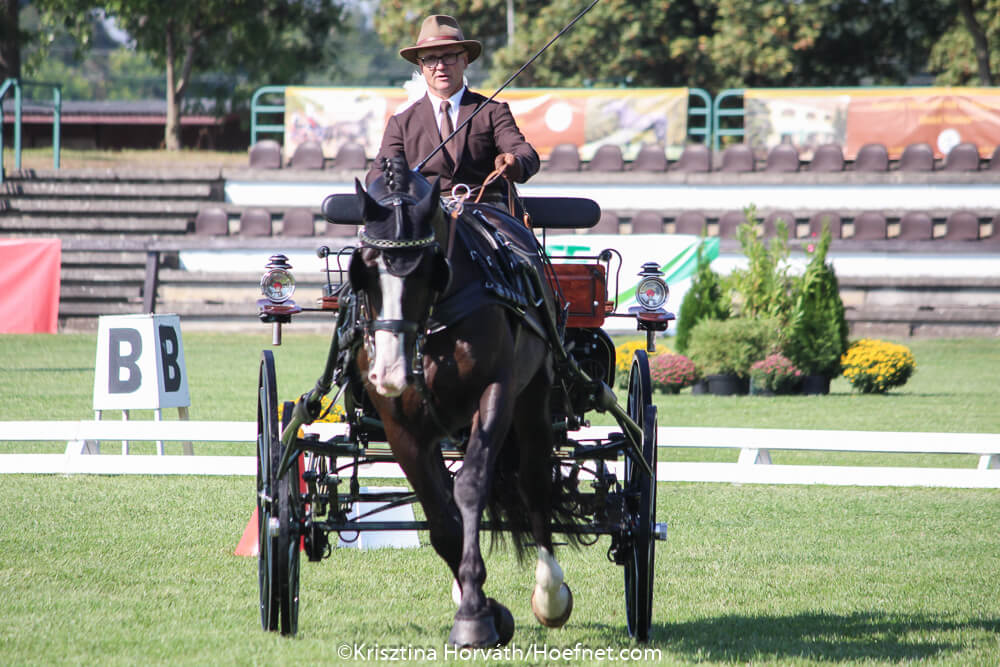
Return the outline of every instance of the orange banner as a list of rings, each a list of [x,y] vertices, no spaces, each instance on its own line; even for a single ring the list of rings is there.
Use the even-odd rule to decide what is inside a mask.
[[[584,160],[589,159],[601,144],[615,144],[620,146],[626,159],[632,159],[643,143],[657,143],[667,147],[668,154],[679,155],[687,136],[688,88],[662,89],[506,89],[498,99],[508,103],[520,129],[544,159],[558,143],[572,143],[577,145]],[[384,127],[390,116],[406,108],[411,98],[405,89],[288,87],[285,92],[285,155],[290,157],[298,145],[307,139],[321,142],[326,157],[333,158],[344,143],[357,142],[364,146],[370,159],[377,153]],[[423,88],[415,86],[411,97],[417,99],[423,95]]]
[[[940,159],[960,142],[976,143],[982,157],[988,158],[1000,141],[1000,89],[930,87],[921,88],[847,89],[751,89],[744,91],[745,140],[762,159],[773,146],[783,142],[795,145],[804,159],[810,159],[814,149],[824,143],[835,142],[843,146],[846,159],[853,159],[862,145],[869,143],[885,144],[891,159],[898,159],[906,145],[927,142]]]
[[[0,283],[6,287],[0,291],[0,311],[4,314],[0,320],[0,333],[57,333],[60,285],[61,243],[60,239],[0,239]]]

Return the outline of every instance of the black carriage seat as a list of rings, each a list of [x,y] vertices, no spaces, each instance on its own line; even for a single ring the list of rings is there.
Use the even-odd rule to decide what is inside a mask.
[[[520,198],[531,217],[531,223],[533,228],[566,229],[591,228],[597,224],[601,216],[601,210],[597,203],[591,199],[570,197],[533,197],[529,196]],[[322,211],[327,221],[333,224],[356,225],[363,224],[362,214],[356,193],[331,194],[322,203]]]

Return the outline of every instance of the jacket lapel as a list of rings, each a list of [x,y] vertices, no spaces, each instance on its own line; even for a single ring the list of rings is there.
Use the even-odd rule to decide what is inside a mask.
[[[474,98],[466,87],[459,108],[458,123],[460,127],[471,116],[477,105]],[[458,163],[456,169],[461,165],[470,128],[471,122],[460,129],[454,140],[458,157]]]

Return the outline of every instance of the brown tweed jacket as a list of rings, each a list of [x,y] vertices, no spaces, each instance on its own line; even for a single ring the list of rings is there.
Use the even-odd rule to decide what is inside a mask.
[[[519,182],[524,182],[539,170],[540,158],[518,128],[507,104],[492,101],[461,130],[450,143],[459,145],[457,164],[453,164],[445,149],[439,151],[421,168],[421,173],[430,180],[440,175],[443,194],[449,191],[454,184],[464,183],[472,187],[480,185],[494,168],[495,157],[501,153],[512,153],[522,167]],[[409,165],[413,168],[441,142],[432,103],[426,95],[406,110],[389,118],[379,152],[366,178],[368,185],[381,173],[382,158],[404,155]],[[467,89],[461,100],[457,126],[461,125],[486,98]],[[502,178],[491,186],[487,194],[506,196],[506,186]]]

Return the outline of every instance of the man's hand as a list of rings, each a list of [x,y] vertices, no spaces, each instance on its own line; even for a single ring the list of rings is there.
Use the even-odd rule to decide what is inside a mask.
[[[522,170],[520,164],[515,156],[510,153],[502,153],[497,156],[495,160],[495,169],[499,170],[507,176],[511,180],[516,181],[520,179],[522,175]]]

